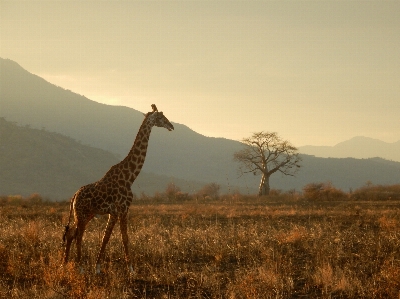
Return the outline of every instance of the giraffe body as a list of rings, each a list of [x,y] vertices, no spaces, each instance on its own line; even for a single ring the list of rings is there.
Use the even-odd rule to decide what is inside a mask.
[[[137,135],[134,143],[126,158],[119,163],[111,167],[109,171],[98,181],[81,187],[74,195],[71,199],[69,223],[73,212],[74,218],[74,222],[71,227],[68,222],[63,238],[66,243],[64,258],[64,263],[68,263],[70,248],[73,240],[76,240],[76,244],[77,252],[76,261],[79,265],[81,257],[82,238],[87,224],[95,215],[109,214],[109,219],[104,234],[101,247],[96,262],[96,272],[100,273],[100,263],[104,256],[105,248],[110,237],[113,229],[119,219],[120,229],[125,253],[125,257],[131,271],[132,269],[129,254],[129,244],[127,232],[127,214],[133,198],[131,186],[142,168],[144,163],[151,131],[153,126],[164,127],[170,131],[174,129],[173,125],[167,119],[162,112],[158,112],[156,107],[153,103],[153,112],[147,113]]]

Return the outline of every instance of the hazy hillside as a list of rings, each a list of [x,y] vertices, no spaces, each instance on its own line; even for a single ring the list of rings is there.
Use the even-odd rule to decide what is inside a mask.
[[[35,192],[57,199],[70,197],[81,185],[86,184],[98,179],[114,164],[118,161],[115,156],[108,152],[80,144],[69,138],[57,133],[52,133],[27,127],[19,127],[0,118],[0,195],[18,194],[27,195]]]
[[[360,158],[380,157],[389,160],[400,161],[400,141],[393,143],[388,143],[375,139],[361,136],[357,136],[349,140],[339,143],[334,146],[315,146],[309,145],[300,147],[300,152],[305,154],[314,155],[320,157],[328,157],[345,158],[349,157]]]
[[[143,119],[143,114],[131,108],[111,106],[97,103],[77,94],[51,84],[41,78],[26,71],[16,63],[10,60],[0,59],[0,93],[1,105],[0,116],[23,125],[28,124],[35,128],[42,128],[67,135],[86,144],[116,153],[120,157],[124,157],[132,145],[138,129]],[[150,140],[150,144],[144,171],[189,180],[209,182],[216,182],[222,185],[241,186],[245,188],[255,180],[251,177],[238,180],[236,164],[232,161],[233,154],[240,146],[240,142],[218,138],[211,138],[203,136],[191,130],[186,126],[174,123],[175,129],[172,133],[160,128],[154,128]],[[168,118],[168,107],[158,107],[166,113]]]
[[[287,177],[283,180],[279,180],[279,175],[272,180],[275,186],[284,190],[289,186],[293,186],[298,190],[307,184],[313,182],[325,182],[330,181],[335,186],[345,191],[358,188],[364,185],[369,181],[375,184],[400,184],[400,162],[395,162],[386,160],[379,158],[362,159],[348,158],[319,158],[307,155],[302,155],[303,160],[302,163],[303,166],[296,177]]]
[[[81,186],[95,181],[101,178],[110,167],[120,161],[114,155],[106,151],[81,144],[70,138],[57,133],[53,133],[42,130],[33,129],[28,126],[22,127],[0,118],[0,195],[20,194],[26,196],[36,192],[52,199],[67,199]],[[195,182],[142,172],[133,185],[133,190],[138,196],[143,192],[151,196],[157,191],[163,191],[169,182],[173,182],[186,192],[194,192],[204,186],[205,182]]]
[[[36,150],[38,154],[33,161],[1,155],[6,167],[2,171],[1,184],[13,186],[25,193],[27,170],[43,169],[41,172],[29,172],[30,188],[43,185],[43,194],[53,194],[60,184],[67,188],[64,193],[69,195],[80,186],[98,179],[117,160],[112,154],[101,151],[110,157],[110,162],[94,153],[97,149],[86,147],[85,161],[78,159],[84,144],[115,153],[122,159],[131,147],[143,117],[142,113],[130,108],[110,106],[97,103],[77,94],[53,85],[26,71],[13,61],[0,59],[0,115],[9,121],[39,129],[32,133],[27,132],[27,139],[29,134],[45,134],[48,141],[59,139],[42,130],[57,132],[81,141],[82,145],[70,139],[69,145],[44,144]],[[174,123],[175,130],[171,132],[158,128],[154,128],[150,140],[150,146],[143,171],[134,185],[135,192],[144,192],[151,194],[156,190],[163,191],[168,181],[172,180],[185,191],[194,191],[204,184],[212,182],[225,186],[224,192],[237,190],[238,185],[243,193],[256,193],[259,180],[258,176],[248,175],[238,178],[237,165],[232,159],[233,153],[241,147],[240,142],[219,138],[211,138],[203,136],[182,125]],[[336,187],[346,190],[359,187],[369,181],[378,184],[391,184],[400,182],[400,163],[378,159],[326,159],[303,155],[303,167],[295,178],[276,175],[272,177],[271,187],[284,190],[295,189],[299,190],[305,185],[311,182],[331,181]],[[28,143],[16,147],[15,152],[26,150],[25,157],[29,156],[32,145]],[[158,107],[166,113],[168,118],[168,107]],[[58,161],[61,152],[65,161]],[[53,169],[58,169],[59,173],[51,174]],[[44,158],[54,157],[50,162]],[[13,169],[13,165],[19,165]]]

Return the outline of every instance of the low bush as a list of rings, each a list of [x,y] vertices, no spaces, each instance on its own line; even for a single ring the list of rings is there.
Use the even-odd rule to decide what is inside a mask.
[[[367,185],[355,190],[351,195],[351,199],[356,200],[400,200],[400,184],[392,185],[373,185],[369,184]]]
[[[330,182],[325,182],[327,183],[312,183],[308,184],[304,187],[303,188],[303,195],[306,199],[311,200],[335,200],[344,199],[348,197],[346,193],[341,190],[334,187]]]

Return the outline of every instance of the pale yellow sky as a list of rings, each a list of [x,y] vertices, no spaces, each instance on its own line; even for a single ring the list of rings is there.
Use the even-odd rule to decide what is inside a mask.
[[[0,1],[0,57],[14,60],[27,70],[44,78],[50,82],[100,102],[128,106],[146,113],[154,102],[172,121],[184,124],[201,134],[238,140],[256,131],[275,131],[296,145],[332,145],[358,135],[394,142],[400,140],[400,1],[14,1]]]

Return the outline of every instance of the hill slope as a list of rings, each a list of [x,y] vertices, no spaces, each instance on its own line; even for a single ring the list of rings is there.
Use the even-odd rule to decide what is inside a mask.
[[[18,194],[27,195],[36,192],[52,198],[66,198],[72,195],[80,186],[101,178],[104,173],[114,164],[118,161],[114,155],[106,151],[82,145],[69,138],[57,133],[50,133],[43,130],[33,129],[26,127],[19,127],[0,118],[0,195]]]
[[[360,158],[364,158],[379,157],[400,162],[400,141],[393,143],[388,143],[375,139],[361,136],[357,136],[334,146],[314,146],[310,145],[301,147],[299,149],[301,153],[318,156],[319,157],[328,157],[345,158],[349,157]]]
[[[53,85],[39,77],[29,73],[13,61],[0,59],[0,115],[21,125],[30,125],[34,128],[57,132],[71,137],[91,146],[115,153],[121,158],[129,151],[143,117],[142,113],[126,107],[117,107],[100,104],[72,92]],[[201,184],[213,182],[223,185],[230,185],[223,191],[232,191],[240,187],[243,193],[256,193],[260,177],[249,175],[238,178],[237,165],[232,158],[234,152],[241,148],[240,142],[219,138],[211,138],[203,136],[182,125],[174,123],[175,129],[172,133],[159,128],[154,128],[150,140],[149,149],[143,171],[134,185],[138,192],[145,192],[150,195],[156,190],[163,191],[166,183],[173,178],[174,182],[184,190],[193,191]],[[299,190],[305,185],[311,182],[331,181],[336,187],[346,190],[362,186],[367,180],[377,184],[391,184],[400,182],[400,163],[378,159],[326,159],[303,155],[303,167],[295,178],[276,175],[271,178],[271,187],[284,190],[295,189]],[[80,186],[98,179],[114,162],[96,165],[106,159],[97,156],[88,149],[87,155],[91,162],[85,166],[83,161],[69,155],[78,154],[75,150],[83,145],[71,144],[69,146],[53,145],[54,154],[46,154],[52,150],[47,148],[37,151],[50,157],[54,155],[54,162],[38,160],[42,162],[26,161],[24,166],[20,160],[9,156],[3,160],[12,176],[2,175],[1,183],[18,184],[21,193],[27,180],[22,174],[28,169],[52,169],[54,163],[58,164],[62,174],[53,175],[51,171],[43,178],[39,178],[30,185],[29,194],[37,190],[32,190],[41,184],[48,184],[42,189],[48,193],[60,189],[45,181],[58,176],[58,184],[68,186],[68,196]],[[100,167],[97,173],[88,175],[91,170],[84,168],[89,166]],[[65,155],[66,160],[62,163],[57,161],[59,153]],[[32,148],[31,144],[19,146],[19,150]],[[69,175],[77,177],[64,180]],[[158,107],[162,110],[168,107]],[[15,170],[12,165],[18,165]],[[72,162],[77,159],[81,162]]]
[[[43,130],[33,129],[28,126],[20,127],[0,117],[0,195],[20,194],[26,196],[35,193],[56,200],[69,198],[79,187],[97,180],[101,178],[111,166],[120,161],[111,153],[106,151],[81,144],[70,138],[57,133],[53,133]],[[185,192],[192,192],[201,188],[205,183],[178,179],[149,173],[141,172],[134,184],[132,190],[139,196],[142,192],[151,196],[157,191],[163,191],[171,180]]]
[[[400,162],[395,162],[386,160],[379,158],[359,159],[351,158],[320,158],[308,155],[302,155],[303,160],[302,163],[303,166],[296,177],[287,177],[283,180],[277,181],[274,180],[279,180],[279,175],[272,179],[274,186],[286,190],[285,186],[292,186],[299,190],[307,184],[314,182],[325,182],[330,181],[335,186],[345,191],[358,188],[364,185],[369,181],[376,185],[400,184]]]
[[[131,108],[111,106],[98,103],[64,89],[51,84],[41,78],[26,71],[15,62],[0,58],[0,92],[1,106],[0,115],[21,125],[29,124],[34,128],[46,128],[46,130],[60,133],[86,144],[115,153],[120,157],[124,157],[132,145],[138,129],[143,119],[143,114]],[[240,142],[219,138],[209,138],[195,132],[183,125],[174,123],[175,129],[172,133],[159,128],[154,128],[150,140],[144,171],[189,180],[218,183],[222,185],[240,186],[245,187],[248,183],[255,182],[253,178],[238,179],[237,166],[233,161],[233,153],[240,148]],[[158,107],[165,112],[168,117],[168,107]]]

